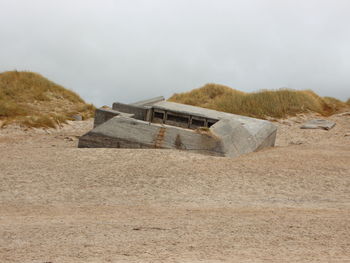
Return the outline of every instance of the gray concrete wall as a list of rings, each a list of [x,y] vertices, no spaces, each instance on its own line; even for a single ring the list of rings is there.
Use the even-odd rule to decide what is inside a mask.
[[[220,156],[224,155],[220,139],[208,133],[202,133],[187,129],[183,129],[176,127],[151,123],[121,116],[117,116],[102,124],[80,138],[79,143],[80,148],[100,147],[121,148],[150,148],[177,149],[191,151],[199,153]]]
[[[133,114],[135,119],[142,120],[146,120],[147,118],[147,114],[149,109],[137,106],[131,105],[115,102],[112,107],[113,107],[113,110],[118,111],[125,113]]]
[[[120,112],[115,111],[111,109],[100,108],[95,110],[94,125],[94,127],[98,127],[97,126],[120,114]]]
[[[225,156],[232,157],[236,157],[248,153],[260,150],[264,148],[274,146],[276,135],[277,128],[273,124],[262,122],[255,123],[255,126],[250,125],[244,125],[240,122],[236,120],[232,119],[223,119],[213,125],[210,129],[214,134],[221,138],[225,154]]]

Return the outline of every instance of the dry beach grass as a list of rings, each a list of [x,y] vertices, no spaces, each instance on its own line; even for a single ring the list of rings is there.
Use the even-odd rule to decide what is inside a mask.
[[[290,89],[268,90],[263,90],[256,92],[248,93],[242,92],[220,84],[208,84],[200,88],[187,92],[173,95],[169,100],[175,102],[212,109],[241,115],[264,119],[269,117],[284,118],[302,113],[310,112],[315,112],[325,116],[331,115],[347,107],[347,103],[332,97],[322,97],[310,90],[296,90]]]
[[[15,123],[28,127],[41,127],[48,128],[58,126],[70,119],[75,115],[80,115],[84,119],[92,117],[95,107],[91,104],[85,103],[81,97],[72,91],[61,86],[36,73],[24,71],[10,71],[0,73],[0,125],[4,126],[8,124]],[[274,117],[279,118],[283,118],[300,113],[315,112],[325,116],[331,115],[349,107],[349,101],[343,102],[335,98],[329,97],[321,97],[310,90],[294,90],[290,89],[270,90],[264,90],[251,93],[247,93],[218,84],[208,84],[203,87],[189,92],[179,94],[175,94],[168,100],[172,101],[247,116],[262,118]]]
[[[15,123],[28,127],[41,127],[50,128],[58,126],[64,123],[68,120],[71,120],[73,115],[80,115],[84,119],[89,118],[93,116],[94,106],[90,104],[86,104],[77,94],[49,80],[37,73],[29,72],[8,71],[0,73],[0,127],[8,124]]]
[[[299,129],[300,123],[314,116],[300,115],[277,123],[279,129],[276,147],[234,159],[206,156],[172,150],[90,149],[76,149],[77,137],[91,128],[91,121],[73,122],[58,130],[25,130],[11,126],[0,131],[0,262],[229,262],[350,262],[350,135],[350,115],[327,117],[338,124],[331,131]]]

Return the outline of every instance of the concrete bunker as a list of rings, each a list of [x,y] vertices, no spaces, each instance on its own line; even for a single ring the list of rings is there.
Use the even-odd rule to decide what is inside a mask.
[[[120,148],[147,148],[180,149],[211,155],[235,157],[245,153],[256,151],[266,147],[274,146],[277,128],[271,123],[267,121],[187,105],[165,101],[163,97],[158,97],[153,99],[138,102],[131,104],[113,103],[112,108],[101,108],[96,110],[93,130],[82,136],[79,140],[78,147],[93,148],[97,147]]]

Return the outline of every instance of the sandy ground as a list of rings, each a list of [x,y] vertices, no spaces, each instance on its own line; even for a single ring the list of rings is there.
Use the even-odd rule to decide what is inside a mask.
[[[77,137],[90,129],[91,121],[75,122],[59,130],[25,130],[12,127],[0,131],[0,262],[168,262],[350,262],[350,116],[334,116],[329,118],[338,124],[331,131],[299,129],[300,123],[311,116],[300,116],[276,123],[279,127],[277,147],[246,155],[235,159],[205,156],[170,150],[88,149],[76,149]]]

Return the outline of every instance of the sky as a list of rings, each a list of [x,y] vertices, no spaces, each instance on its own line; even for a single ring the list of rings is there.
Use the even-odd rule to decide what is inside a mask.
[[[295,89],[311,89],[323,96],[331,96],[344,100],[350,98],[350,0],[344,0],[73,0],[0,0],[0,71],[19,70],[38,72],[53,81],[80,94],[86,101],[97,106],[108,105],[115,101],[127,103],[162,95],[168,97],[175,93],[186,92],[209,83],[217,83],[248,92],[264,89],[290,88]]]

